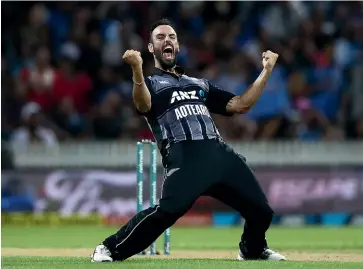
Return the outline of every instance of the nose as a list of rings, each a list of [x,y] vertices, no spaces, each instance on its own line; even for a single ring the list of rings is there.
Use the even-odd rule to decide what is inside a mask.
[[[171,38],[167,35],[166,34],[165,41],[167,44],[168,40],[171,44]]]

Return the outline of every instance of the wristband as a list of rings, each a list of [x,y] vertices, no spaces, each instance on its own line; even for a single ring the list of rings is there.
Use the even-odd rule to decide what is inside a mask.
[[[139,86],[141,86],[142,85],[144,81],[143,81],[139,83],[135,82],[134,78],[132,78],[133,83]]]

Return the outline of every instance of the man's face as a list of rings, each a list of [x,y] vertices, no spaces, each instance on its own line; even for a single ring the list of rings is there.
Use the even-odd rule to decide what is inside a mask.
[[[179,44],[177,40],[177,36],[176,33],[172,27],[167,25],[161,25],[154,29],[152,36],[152,41],[149,45],[149,51],[154,54],[154,57],[158,60],[160,64],[163,69],[169,69],[175,66],[178,53],[179,53]]]

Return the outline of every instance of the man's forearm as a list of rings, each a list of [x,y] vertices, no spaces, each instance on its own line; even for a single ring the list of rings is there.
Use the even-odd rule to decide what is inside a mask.
[[[132,68],[133,76],[133,98],[135,105],[139,111],[144,112],[148,112],[151,108],[151,96],[149,90],[144,82],[144,77],[142,72],[142,68],[141,66],[139,67],[134,67]]]
[[[248,112],[251,107],[256,103],[262,92],[272,72],[272,70],[267,70],[269,69],[264,68],[258,77],[248,88],[242,95],[232,98],[230,102],[227,105],[227,112],[236,113],[238,113],[242,114]]]

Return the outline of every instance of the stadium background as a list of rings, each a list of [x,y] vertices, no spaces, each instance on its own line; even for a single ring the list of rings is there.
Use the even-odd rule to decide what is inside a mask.
[[[136,140],[152,137],[145,122],[134,113],[131,97],[132,87],[130,69],[121,59],[123,52],[130,48],[142,51],[145,73],[149,75],[153,65],[152,56],[147,53],[148,25],[158,19],[166,16],[175,22],[181,46],[179,61],[190,75],[208,78],[227,90],[240,94],[256,78],[261,67],[261,51],[268,49],[281,54],[278,63],[258,103],[248,114],[227,119],[214,116],[222,134],[247,160],[256,172],[276,212],[274,223],[296,225],[318,223],[339,225],[363,223],[363,75],[363,5],[359,2],[221,2],[2,2],[2,86],[2,223],[40,220],[54,222],[54,216],[102,216],[91,221],[118,224],[136,212],[135,183]],[[188,215],[178,223],[188,225],[234,225],[240,223],[240,218],[228,208],[211,199],[201,197]],[[23,219],[8,213],[26,212]]]

